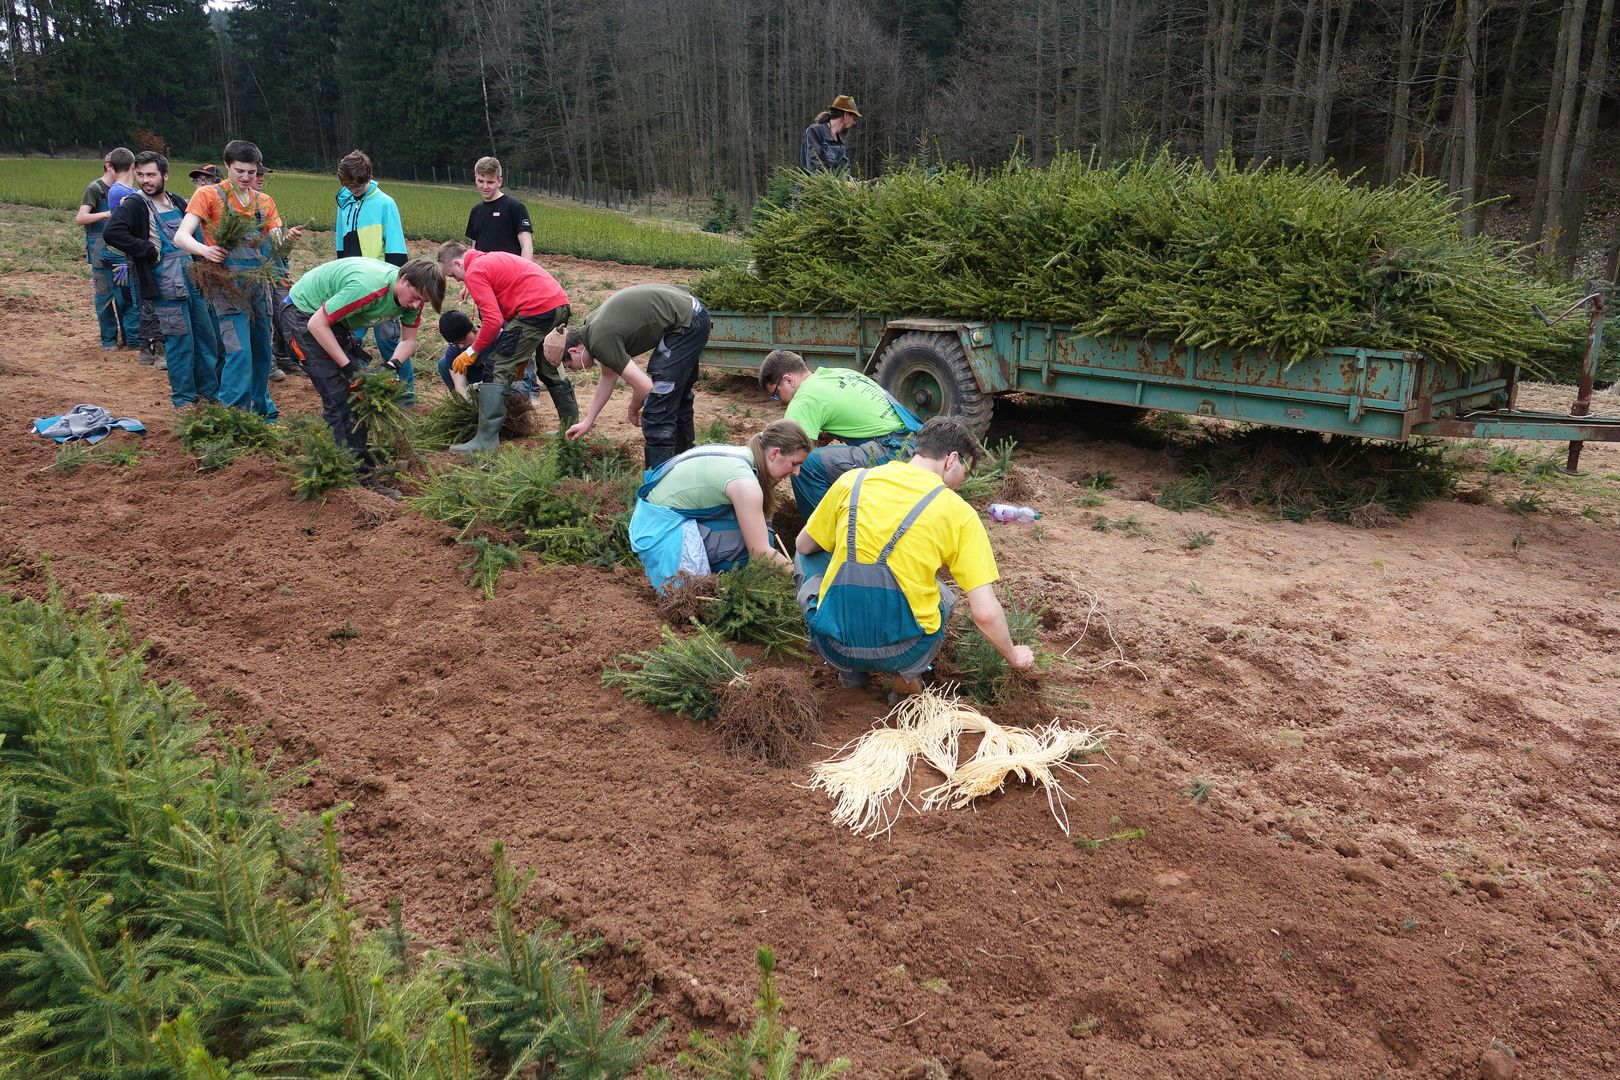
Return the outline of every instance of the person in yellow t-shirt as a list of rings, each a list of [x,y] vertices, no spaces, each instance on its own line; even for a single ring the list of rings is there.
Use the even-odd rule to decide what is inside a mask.
[[[980,454],[979,445],[961,419],[945,416],[931,418],[917,434],[913,458],[843,474],[833,484],[797,537],[795,566],[799,601],[814,649],[839,672],[844,686],[864,686],[868,672],[893,673],[898,693],[915,693],[944,641],[945,624],[956,602],[955,594],[941,585],[936,574],[944,567],[964,592],[976,626],[1014,668],[1027,669],[1035,663],[1031,648],[1013,643],[993,584],[1000,577],[985,529],[976,512],[955,492]]]

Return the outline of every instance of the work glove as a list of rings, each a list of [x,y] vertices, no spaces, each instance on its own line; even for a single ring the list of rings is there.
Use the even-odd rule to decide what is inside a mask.
[[[396,359],[391,357],[383,362],[381,366],[389,372],[397,374],[401,366],[401,362]]]
[[[113,276],[116,283],[120,286],[127,285],[129,276],[129,264],[126,262],[114,265]]]
[[[474,350],[469,348],[459,354],[451,363],[452,373],[464,375],[467,371],[477,360],[478,353]]]
[[[341,373],[348,381],[348,389],[351,396],[358,396],[366,370],[365,366],[357,361],[351,361],[351,363],[341,369]]]

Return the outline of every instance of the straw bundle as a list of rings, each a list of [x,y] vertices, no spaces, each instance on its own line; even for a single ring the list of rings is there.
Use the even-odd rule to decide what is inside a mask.
[[[838,800],[832,815],[835,823],[867,836],[889,833],[904,806],[911,803],[912,767],[918,757],[946,779],[923,792],[915,806],[921,812],[969,807],[978,797],[1003,789],[1009,777],[1044,788],[1052,814],[1066,835],[1069,830],[1062,780],[1091,765],[1083,760],[1089,754],[1104,751],[1112,732],[1066,727],[1056,720],[1035,730],[1003,727],[949,695],[931,689],[902,700],[879,725],[814,768],[811,786]],[[980,744],[968,760],[961,760],[960,739],[963,734],[981,734]]]

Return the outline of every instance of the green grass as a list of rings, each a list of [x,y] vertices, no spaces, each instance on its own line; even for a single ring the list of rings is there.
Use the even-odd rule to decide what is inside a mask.
[[[554,203],[528,193],[514,193],[529,207],[537,252],[659,267],[708,268],[736,261],[744,252],[738,242],[677,225],[634,218],[619,212]],[[0,201],[74,211],[86,185],[101,174],[99,161],[80,159],[0,159]],[[387,181],[384,189],[397,201],[408,238],[441,241],[463,238],[468,212],[478,198],[471,187]],[[277,171],[268,181],[265,192],[273,196],[285,222],[329,230],[335,226],[336,177]],[[189,195],[193,187],[184,174],[195,163],[171,161],[170,186]]]

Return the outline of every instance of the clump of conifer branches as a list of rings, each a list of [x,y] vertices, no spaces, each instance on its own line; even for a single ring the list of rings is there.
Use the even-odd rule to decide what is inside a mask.
[[[994,170],[909,168],[892,171],[868,186],[850,186],[830,174],[805,177],[796,203],[760,213],[751,238],[752,272],[734,266],[704,277],[694,289],[715,310],[857,311],[1056,322],[1094,334],[1165,338],[1213,348],[1262,349],[1292,364],[1333,345],[1418,351],[1463,368],[1500,361],[1539,370],[1582,345],[1583,329],[1568,323],[1549,331],[1532,309],[1562,310],[1572,289],[1528,273],[1518,250],[1487,237],[1461,237],[1458,206],[1437,180],[1415,177],[1377,188],[1323,167],[1241,166],[1228,155],[1213,170],[1160,153],[1102,167],[1070,153],[1039,169],[1016,160]]]

